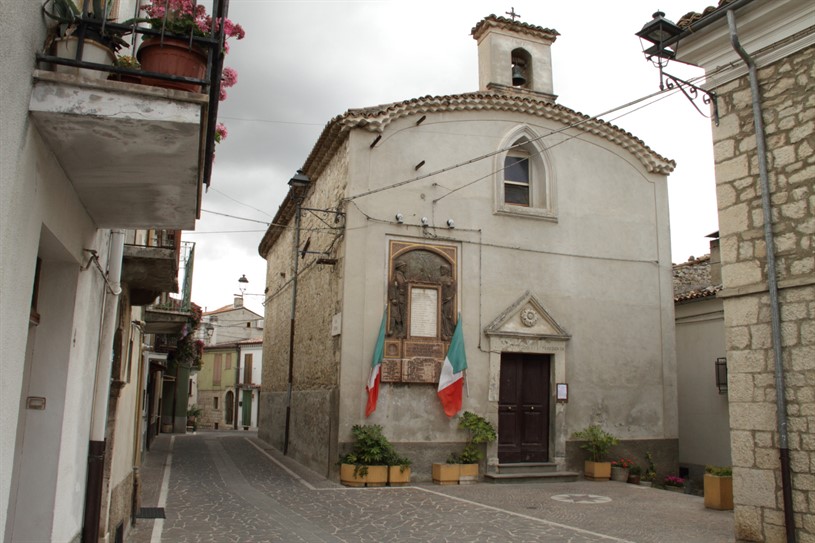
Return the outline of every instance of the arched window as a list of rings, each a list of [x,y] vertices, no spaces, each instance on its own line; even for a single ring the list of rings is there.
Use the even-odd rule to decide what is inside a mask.
[[[520,126],[508,133],[500,147],[507,150],[496,157],[495,194],[495,213],[520,215],[549,220],[556,220],[556,213],[553,170],[549,157],[538,135],[528,126]]]

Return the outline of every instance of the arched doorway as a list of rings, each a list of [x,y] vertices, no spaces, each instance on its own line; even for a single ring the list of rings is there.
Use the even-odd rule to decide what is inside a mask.
[[[225,415],[224,418],[224,422],[228,424],[232,424],[234,419],[234,394],[232,391],[228,391],[225,396],[225,402],[224,411]]]

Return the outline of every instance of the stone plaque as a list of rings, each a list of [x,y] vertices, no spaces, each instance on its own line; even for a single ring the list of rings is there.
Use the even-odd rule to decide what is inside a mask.
[[[393,358],[391,359],[401,358],[401,340],[386,340],[384,347],[384,357],[387,358]]]
[[[446,353],[445,344],[439,341],[405,341],[405,358],[412,358],[417,357],[434,358],[443,361]]]
[[[380,382],[400,382],[402,379],[402,361],[398,359],[383,359],[380,370]]]
[[[438,290],[434,288],[422,288],[416,287],[411,289],[410,308],[410,336],[415,337],[437,337],[438,333]]]
[[[410,383],[436,383],[439,378],[442,362],[433,358],[420,358],[404,359],[402,366],[402,381]]]

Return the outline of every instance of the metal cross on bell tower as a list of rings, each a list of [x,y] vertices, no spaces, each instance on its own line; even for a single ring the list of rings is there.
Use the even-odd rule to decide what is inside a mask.
[[[520,18],[522,16],[519,14],[515,13],[514,8],[515,7],[511,7],[511,11],[509,12],[505,12],[505,14],[509,15],[512,20],[515,21],[516,18]]]

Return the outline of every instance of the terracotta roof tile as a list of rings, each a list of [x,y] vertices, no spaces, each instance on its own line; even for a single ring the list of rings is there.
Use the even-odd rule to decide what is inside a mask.
[[[556,30],[542,27],[509,19],[491,14],[483,19],[472,28],[471,33],[474,39],[478,40],[483,33],[490,27],[494,27],[511,30],[522,34],[526,34],[541,38],[546,38],[555,41],[556,37],[560,35]]]
[[[700,13],[692,11],[687,13],[677,21],[676,25],[684,30],[688,28],[693,24],[707,16],[713,12],[726,5],[731,3],[734,0],[719,0],[718,5],[716,6],[709,6]]]
[[[673,266],[673,279],[674,301],[677,302],[703,298],[714,296],[719,291],[723,289],[721,284],[716,285],[712,284],[710,265],[710,254]]]

